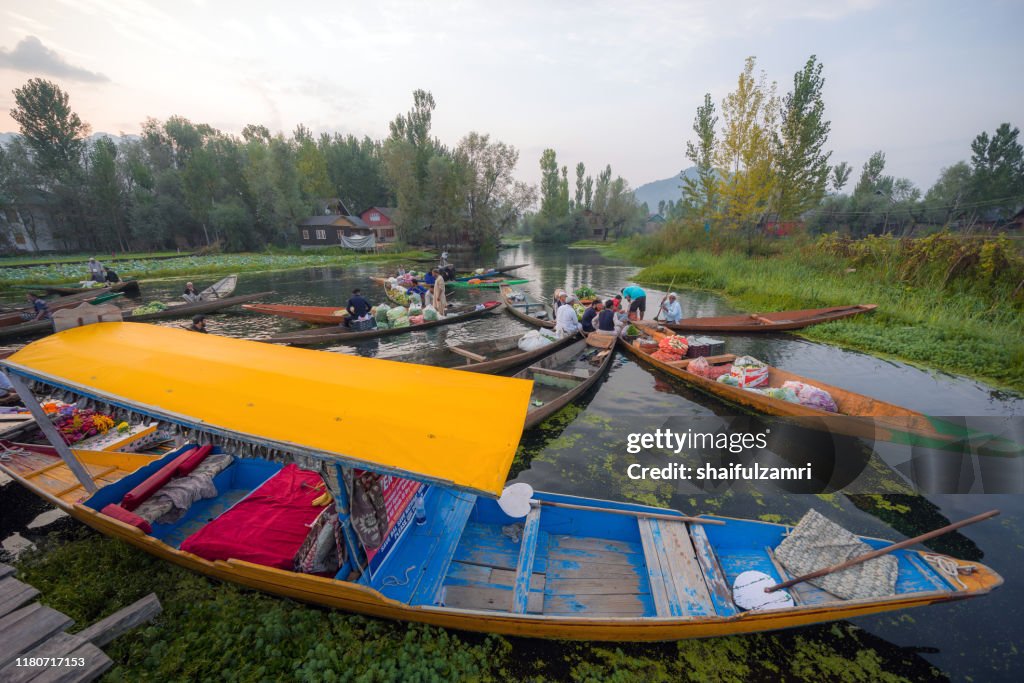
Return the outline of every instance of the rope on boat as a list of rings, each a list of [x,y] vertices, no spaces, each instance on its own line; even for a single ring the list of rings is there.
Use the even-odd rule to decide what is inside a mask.
[[[960,580],[959,574],[972,574],[975,568],[969,565],[961,565],[955,559],[942,555],[922,553],[923,558],[943,574],[958,585],[962,590],[967,590],[967,586]]]
[[[0,444],[1,451],[0,452],[0,462],[7,462],[12,460],[14,455],[21,456],[30,456],[32,452],[24,448],[18,447],[11,448],[6,445]]]
[[[410,572],[416,568],[416,565],[410,565],[405,571],[404,576],[404,580],[400,581],[393,575],[386,576],[382,581],[382,586],[390,587],[407,585],[410,580]]]

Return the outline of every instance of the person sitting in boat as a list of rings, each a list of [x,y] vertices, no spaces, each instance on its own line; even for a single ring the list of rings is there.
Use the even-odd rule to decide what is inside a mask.
[[[112,284],[117,283],[121,281],[118,275],[115,271],[108,267],[103,268],[105,275],[104,279],[108,284]]]
[[[582,329],[576,311],[572,305],[576,300],[575,295],[567,295],[563,292],[564,303],[557,309],[556,316],[555,333],[558,338],[562,338],[575,335]]]
[[[94,257],[89,259],[88,264],[91,279],[96,282],[104,282],[104,269],[101,263]]]
[[[565,304],[567,303],[568,293],[561,289],[557,289],[554,294],[553,298],[552,307],[555,313]]]
[[[597,330],[599,333],[616,334],[616,313],[613,300],[610,299],[604,302],[603,310],[600,311],[597,317]]]
[[[193,317],[191,325],[189,329],[192,331],[202,333],[208,333],[206,326],[206,315],[199,314]]]
[[[346,308],[349,315],[344,321],[346,327],[350,326],[352,321],[364,319],[368,315],[371,308],[370,304],[361,294],[361,290],[356,287],[347,303]]]
[[[620,289],[621,294],[630,302],[629,312],[631,316],[635,315],[639,320],[643,320],[646,309],[646,291],[635,285]]]
[[[664,312],[663,320],[667,323],[678,323],[682,318],[682,311],[681,306],[677,299],[677,294],[673,292],[668,294],[667,300],[661,304],[661,308]]]
[[[584,332],[590,333],[596,331],[595,323],[597,317],[603,308],[603,304],[600,300],[595,298],[586,309],[581,319],[581,326]]]
[[[447,281],[454,281],[456,277],[454,266],[447,265],[439,268],[439,274]]]
[[[419,284],[418,279],[412,279],[410,287],[406,289],[407,296],[411,296],[416,295],[420,297],[421,305],[425,305],[425,300],[426,288]]]
[[[32,293],[28,293],[27,298],[33,308],[33,316],[30,320],[35,321],[48,320],[51,316],[46,301]]]
[[[424,286],[433,286],[436,280],[438,271],[434,268],[424,274],[423,280]]]
[[[448,260],[447,260],[449,255],[447,251],[443,251],[441,254],[439,264],[440,267],[449,267]]]
[[[200,294],[195,288],[193,282],[187,282],[182,297],[187,301],[191,303],[194,302],[198,302],[200,299]]]

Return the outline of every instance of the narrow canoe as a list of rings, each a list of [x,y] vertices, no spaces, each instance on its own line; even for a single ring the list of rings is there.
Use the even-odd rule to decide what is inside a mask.
[[[143,524],[136,503],[159,492],[196,453],[188,443],[86,496],[67,502],[36,472],[54,462],[14,470],[8,460],[0,466],[28,488],[91,527],[162,559],[208,576],[301,601],[373,616],[501,635],[618,642],[653,641],[718,636],[788,628],[979,596],[1000,586],[1004,579],[985,565],[944,556],[934,566],[923,551],[896,548],[897,576],[890,595],[846,600],[804,583],[790,590],[792,606],[746,612],[736,605],[732,588],[743,571],[756,569],[775,581],[790,578],[772,554],[791,528],[782,524],[711,516],[687,517],[673,510],[534,491],[520,517],[510,517],[492,497],[502,492],[515,452],[531,388],[522,381],[332,354],[306,352],[152,326],[110,324],[71,329],[26,348],[2,363],[15,376],[72,392],[105,410],[108,402],[151,419],[173,421],[234,459],[219,459],[215,497],[194,502],[174,522]],[[322,576],[296,571],[294,558],[305,540],[325,537],[308,526],[322,509],[311,504],[327,486],[335,497],[345,552]],[[345,482],[355,477],[389,487],[374,517],[387,519],[380,534],[354,530]],[[414,421],[397,431],[385,407],[408,396],[446,396],[446,406],[459,420]],[[889,541],[860,537],[872,549],[887,548]],[[317,550],[333,550],[338,544],[329,533]],[[269,515],[281,509],[296,510],[296,515]],[[158,369],[145,361],[161,357]]]
[[[238,274],[232,274],[223,278],[200,292],[199,297],[202,301],[229,297],[236,289],[238,278]]]
[[[769,366],[768,387],[780,388],[786,381],[803,382],[828,392],[835,402],[839,412],[833,413],[796,403],[774,398],[752,391],[729,385],[689,372],[686,368],[694,359],[667,362],[655,358],[641,348],[638,342],[619,339],[620,347],[635,358],[708,394],[759,413],[788,418],[803,426],[857,437],[943,449],[967,447],[963,440],[971,438],[973,434],[956,425],[903,407]],[[737,359],[733,353],[705,358],[712,366],[728,364]],[[997,440],[989,449],[1006,448],[1009,452],[1020,451],[1021,447],[1004,440]],[[669,336],[648,328],[646,332],[656,339]]]
[[[481,273],[475,273],[459,274],[455,279],[456,282],[465,282],[471,279],[475,279],[492,278],[500,275],[502,272],[494,268],[490,268]]]
[[[540,423],[579,397],[597,382],[609,368],[614,352],[616,338],[609,335],[591,334],[587,338],[575,342],[571,345],[548,355],[538,362],[518,373],[513,377],[535,381],[524,426],[530,428]]]
[[[496,278],[492,279],[482,279],[477,282],[458,280],[449,284],[453,287],[458,288],[489,288],[493,289],[508,285],[515,285],[528,283],[529,279],[507,279]]]
[[[298,345],[312,345],[336,341],[356,341],[394,335],[458,323],[488,314],[502,306],[501,302],[485,302],[479,310],[474,306],[461,309],[449,307],[449,311],[455,313],[439,320],[426,322],[408,327],[351,331],[340,325],[310,330],[282,333],[266,338],[255,339],[254,341]]]
[[[47,302],[47,307],[50,312],[76,306],[85,301],[94,304],[104,303],[113,299],[123,296],[123,292],[105,292],[101,294],[83,297],[75,295],[60,298]],[[0,327],[7,327],[27,322],[22,314],[32,315],[34,311],[31,307],[24,307],[18,310],[7,313],[0,314]]]
[[[250,302],[270,295],[274,292],[262,292],[252,294],[236,296],[221,299],[171,306],[164,310],[138,315],[134,315],[126,311],[123,315],[124,321],[137,322],[146,322],[154,320],[191,316],[202,313],[211,313],[235,305]],[[0,328],[0,338],[12,338],[22,336],[36,336],[50,332],[53,328],[51,320],[44,320],[25,323],[13,326]]]
[[[348,316],[348,312],[343,308],[310,306],[298,306],[282,304],[244,304],[242,308],[249,311],[293,319],[311,324],[322,325],[335,325]]]
[[[529,265],[527,262],[522,264],[517,264],[505,266],[499,266],[493,269],[500,273],[508,273],[515,270],[520,269]]]
[[[533,326],[552,329],[556,326],[550,306],[543,302],[536,302],[524,292],[521,293],[523,298],[519,300],[512,300],[513,290],[507,284],[499,287],[500,295],[506,306],[506,310],[515,317]]]
[[[140,285],[138,281],[133,279],[129,279],[117,283],[91,288],[93,290],[99,290],[103,288],[116,292],[123,292],[129,295],[138,295],[140,291]],[[44,286],[40,288],[51,294],[56,294],[67,295],[79,293],[83,291],[83,287],[55,286]]]
[[[522,351],[517,344],[523,335],[516,335],[504,338],[479,342],[448,345],[446,349],[463,360],[465,364],[450,366],[454,369],[482,373],[496,373],[533,362],[572,344],[579,337],[565,337],[532,351]]]
[[[784,311],[769,313],[748,314],[718,317],[688,318],[665,326],[677,331],[728,332],[773,332],[800,329],[812,325],[850,317],[877,309],[877,304],[864,304],[860,305]]]

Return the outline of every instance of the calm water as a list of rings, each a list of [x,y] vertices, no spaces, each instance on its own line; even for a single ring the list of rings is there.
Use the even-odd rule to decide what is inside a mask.
[[[857,533],[899,540],[995,507],[1003,516],[936,541],[933,549],[983,561],[1005,576],[1007,583],[990,597],[855,620],[854,625],[868,632],[874,653],[884,662],[920,677],[928,670],[921,658],[955,680],[1018,680],[1020,667],[1012,653],[1024,648],[1024,588],[1014,569],[1024,560],[1024,496],[976,493],[999,488],[978,459],[794,430],[778,423],[751,418],[619,355],[605,381],[579,404],[525,435],[514,471],[515,479],[549,491],[668,505],[689,513],[713,512],[728,515],[794,522],[811,506]],[[837,494],[809,495],[732,486],[702,491],[691,485],[632,481],[625,474],[629,463],[664,464],[669,456],[660,453],[626,454],[625,434],[667,427],[772,429],[771,455],[799,464],[824,452],[838,452],[834,469],[824,475],[831,490],[853,480],[853,485]],[[1002,416],[1024,416],[1024,398],[970,380],[782,335],[726,337],[728,352],[751,355],[782,368],[929,414],[982,417],[999,427]],[[531,263],[514,274],[532,280],[522,287],[536,296],[548,296],[555,288],[587,285],[607,294],[622,288],[637,270],[588,250],[536,249],[529,244],[501,253],[501,263]],[[341,306],[356,286],[374,302],[384,301],[381,290],[365,278],[382,270],[377,265],[344,269],[323,268],[263,274],[242,274],[236,293],[275,290],[272,302]],[[439,348],[447,342],[476,341],[524,333],[531,329],[503,312],[461,325],[326,348],[335,352],[447,365],[457,361]],[[8,484],[0,489],[0,539],[16,531],[28,538],[47,530],[26,527],[46,506]],[[208,318],[210,332],[238,337],[257,337],[303,326],[297,322],[237,312]],[[916,495],[910,482],[925,468],[955,469],[953,490],[963,493]],[[733,311],[721,297],[701,292],[682,292],[684,316],[729,314]],[[842,649],[841,640],[828,625],[772,636],[788,646],[796,634],[831,648]],[[144,284],[144,301],[177,298],[185,278]],[[450,303],[495,299],[495,292],[458,290]],[[652,310],[665,292],[647,290]],[[528,650],[545,646],[521,640],[516,646]],[[655,657],[661,646],[650,646],[642,652]],[[163,325],[184,325],[188,320],[170,320]],[[488,264],[460,263],[467,268]],[[767,669],[758,677],[773,677]]]

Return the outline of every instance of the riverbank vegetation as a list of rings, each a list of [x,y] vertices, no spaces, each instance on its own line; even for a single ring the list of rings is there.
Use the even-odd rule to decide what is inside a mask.
[[[116,271],[122,279],[153,279],[180,276],[193,276],[296,269],[312,267],[338,267],[356,265],[362,263],[394,261],[427,256],[426,252],[413,251],[373,254],[354,253],[339,247],[303,252],[296,250],[273,250],[262,253],[218,254],[202,256],[192,255],[169,259],[139,259],[132,257],[103,262]],[[0,269],[0,288],[24,285],[46,285],[71,283],[89,279],[88,269],[83,261]]]
[[[635,277],[640,283],[707,289],[725,293],[743,310],[767,311],[868,303],[880,305],[874,313],[802,330],[804,336],[989,380],[997,384],[1024,392],[1024,257],[1007,237],[964,237],[945,232],[918,239],[875,237],[859,240],[833,235],[801,241],[790,240],[762,242],[757,255],[747,255],[744,243],[713,242],[698,226],[675,226],[656,239],[638,240],[621,248],[650,264]]]

